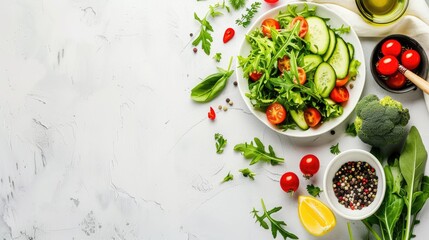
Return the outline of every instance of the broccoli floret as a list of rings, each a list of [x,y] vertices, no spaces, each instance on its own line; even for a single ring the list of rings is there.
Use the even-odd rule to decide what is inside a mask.
[[[375,147],[382,147],[387,145],[399,143],[404,137],[406,133],[406,126],[410,118],[408,109],[404,108],[401,103],[393,99],[388,95],[380,100],[377,96],[371,94],[366,96],[360,100],[356,107],[356,114],[357,116],[354,123],[358,136],[362,141]]]

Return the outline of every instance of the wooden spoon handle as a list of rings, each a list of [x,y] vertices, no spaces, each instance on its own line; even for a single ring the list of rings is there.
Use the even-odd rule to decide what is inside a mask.
[[[428,82],[416,74],[401,65],[399,65],[398,70],[400,72],[408,79],[412,82],[420,89],[427,94],[429,94],[429,82]]]

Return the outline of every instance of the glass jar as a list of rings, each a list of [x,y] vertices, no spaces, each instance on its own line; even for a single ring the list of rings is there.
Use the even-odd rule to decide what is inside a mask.
[[[355,0],[357,7],[359,10],[362,17],[367,21],[373,24],[386,24],[391,23],[399,19],[405,12],[409,4],[409,0]]]

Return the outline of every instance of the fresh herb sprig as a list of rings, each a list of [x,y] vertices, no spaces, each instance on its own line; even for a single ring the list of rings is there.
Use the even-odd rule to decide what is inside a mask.
[[[257,218],[255,222],[259,222],[260,226],[264,228],[265,229],[269,229],[271,225],[271,229],[272,235],[274,239],[276,238],[278,233],[280,233],[285,240],[288,238],[293,239],[298,239],[298,237],[294,234],[290,232],[289,232],[282,227],[287,226],[285,222],[283,221],[278,220],[274,219],[271,215],[281,210],[283,208],[281,207],[276,207],[268,211],[267,210],[263,200],[262,198],[261,201],[263,212],[261,215],[258,215],[259,211],[257,211],[254,207],[252,211],[253,217],[253,218]],[[268,220],[268,223],[265,221]]]
[[[232,181],[234,178],[233,173],[232,175],[230,171],[224,178],[222,182],[220,183],[229,182],[227,181]]]
[[[197,102],[209,102],[214,98],[219,95],[226,85],[227,81],[234,71],[235,70],[231,70],[232,58],[231,56],[229,64],[227,71],[221,68],[218,68],[218,72],[208,76],[191,90],[191,99]]]
[[[246,13],[241,15],[241,18],[236,20],[236,24],[239,26],[241,25],[242,26],[245,28],[251,23],[251,21],[256,13],[257,13],[261,5],[261,2],[255,2],[251,4],[250,8],[246,8]]]
[[[256,173],[255,173],[248,168],[244,168],[246,169],[241,169],[238,171],[242,173],[244,177],[248,177],[252,180],[254,180],[254,176],[256,176]]]
[[[342,24],[341,27],[337,28],[332,28],[332,30],[338,34],[343,34],[350,33],[351,29],[350,26],[344,26],[344,24]]]
[[[236,10],[237,10],[245,6],[246,0],[229,0],[230,5]]]
[[[314,184],[309,184],[311,185],[307,185],[306,190],[307,188],[307,191],[311,196],[316,197],[320,197],[320,193],[324,191],[318,187],[313,185]]]
[[[339,144],[339,143],[336,144],[331,146],[330,148],[330,152],[335,155],[338,155],[340,153]]]
[[[220,52],[216,53],[213,57],[213,58],[216,62],[220,62],[221,58],[222,58],[222,54]]]
[[[223,136],[223,135],[219,133],[215,133],[214,137],[216,142],[216,153],[220,154],[223,153],[225,147],[227,143],[227,141]]]
[[[268,152],[265,151],[265,147],[263,143],[257,138],[255,137],[254,139],[255,145],[253,145],[253,142],[248,143],[244,143],[235,145],[234,150],[237,151],[242,152],[244,157],[247,159],[251,159],[250,165],[252,165],[260,161],[261,160],[269,163],[272,165],[276,165],[284,162],[284,159],[276,156],[272,146],[270,144],[268,147]]]

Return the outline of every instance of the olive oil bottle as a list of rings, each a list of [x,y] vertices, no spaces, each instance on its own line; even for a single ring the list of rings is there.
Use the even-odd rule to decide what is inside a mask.
[[[400,18],[405,12],[408,6],[409,0],[355,0],[358,8],[363,18],[369,22],[375,24],[384,24],[393,22]]]

